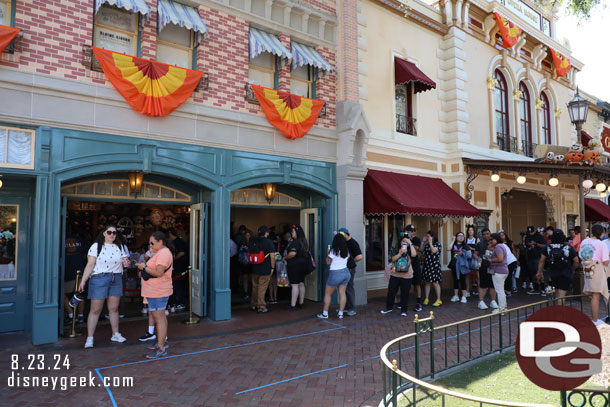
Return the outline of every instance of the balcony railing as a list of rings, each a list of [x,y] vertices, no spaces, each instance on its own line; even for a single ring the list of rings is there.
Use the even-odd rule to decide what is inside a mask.
[[[396,114],[396,131],[398,132],[415,136],[417,135],[416,130],[416,119],[412,117],[409,117],[405,115]]]
[[[511,137],[500,133],[497,133],[497,142],[499,149],[504,151],[516,153],[517,151],[517,142],[515,137]]]
[[[527,157],[535,157],[535,151],[537,144],[529,141],[530,140],[521,140],[521,146],[522,150]]]
[[[259,103],[249,83],[245,86],[246,93],[245,98],[248,103],[254,104],[258,105]],[[327,104],[325,101],[324,103],[320,113],[319,117],[326,117],[327,113]]]

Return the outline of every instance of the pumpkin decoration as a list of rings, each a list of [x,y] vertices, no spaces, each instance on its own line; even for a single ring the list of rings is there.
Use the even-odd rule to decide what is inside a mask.
[[[577,163],[582,161],[584,157],[583,153],[578,151],[574,151],[570,150],[565,156],[565,161],[569,164]]]

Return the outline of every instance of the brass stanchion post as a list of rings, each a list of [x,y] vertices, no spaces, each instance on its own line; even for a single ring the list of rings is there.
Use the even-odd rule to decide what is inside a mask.
[[[84,334],[81,332],[77,332],[75,327],[76,323],[78,305],[80,305],[81,304],[77,304],[77,305],[73,310],[73,314],[71,331],[65,336],[69,338],[74,338],[82,336]],[[77,270],[76,275],[74,292],[76,293],[78,291],[80,270]]]
[[[199,323],[200,319],[199,317],[195,316],[193,316],[192,307],[192,268],[190,265],[188,268],[188,272],[189,300],[189,318],[183,321],[184,324],[189,325],[195,324]]]

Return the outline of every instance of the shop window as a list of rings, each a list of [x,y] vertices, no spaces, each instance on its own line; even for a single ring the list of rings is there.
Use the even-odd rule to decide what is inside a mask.
[[[0,280],[16,280],[17,264],[17,251],[15,234],[17,233],[18,227],[19,209],[17,205],[0,205],[0,225],[3,229],[3,233],[0,233],[2,239],[0,239]]]
[[[135,197],[131,195],[127,179],[111,179],[113,180],[93,181],[84,182],[73,185],[63,186],[61,191],[63,196],[81,197],[82,198],[89,197],[131,199],[137,199],[161,201],[190,202],[191,198],[187,195],[176,190],[162,185],[143,181],[142,194]]]
[[[533,157],[536,144],[533,142],[532,133],[531,99],[529,91],[526,85],[522,81],[519,86],[519,90],[521,91],[521,95],[519,108],[520,112],[520,124],[521,136],[522,150],[526,156]]]
[[[543,106],[541,110],[542,116],[542,138],[545,144],[553,144],[552,136],[551,123],[551,108],[550,104],[549,99],[545,92],[541,92],[541,99],[543,103]]]
[[[391,253],[393,249],[398,247],[402,238],[400,233],[404,231],[405,224],[404,219],[404,215],[393,215],[388,217],[388,253]],[[387,261],[389,263],[389,257]]]
[[[365,223],[366,225],[365,229],[366,249],[366,271],[375,271],[384,270],[385,266],[384,261],[384,229],[383,225],[385,217],[381,216],[367,215]]]
[[[193,54],[194,48],[193,31],[173,24],[167,24],[159,34],[157,38],[157,61],[184,68],[193,69]]]
[[[254,58],[250,59],[249,66],[249,83],[255,84],[261,86],[274,89],[277,88],[277,69],[276,56],[268,52],[263,52]]]
[[[395,98],[396,120],[396,131],[405,134],[416,135],[415,124],[415,119],[413,116],[413,82],[408,82],[408,83],[395,86]]]
[[[130,55],[137,55],[138,27],[138,13],[132,13],[122,9],[104,4],[100,8],[95,16],[94,25],[94,34],[93,45],[97,47]]]
[[[265,198],[263,189],[249,188],[236,190],[231,192],[231,205],[236,205],[249,206],[247,205],[258,206],[263,205],[267,207],[272,206],[293,207],[298,208],[302,208],[302,202],[284,193],[276,192],[274,199],[270,204]]]
[[[0,167],[21,168],[34,169],[34,164],[35,134],[33,130],[29,130],[0,126]]]
[[[499,147],[502,150],[510,152],[516,152],[516,146],[513,138],[510,137],[509,118],[508,89],[507,83],[505,77],[498,69],[494,73],[494,79],[496,80],[496,84],[494,97],[495,109],[494,113],[496,126],[496,140]]]
[[[315,98],[315,81],[313,77],[313,70],[310,65],[304,65],[297,68],[293,68],[291,72],[291,93],[301,96],[311,98]]]

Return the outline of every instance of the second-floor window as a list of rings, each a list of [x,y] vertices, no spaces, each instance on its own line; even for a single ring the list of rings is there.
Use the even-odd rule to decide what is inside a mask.
[[[138,13],[134,13],[112,6],[104,4],[100,8],[95,17],[93,45],[97,47],[130,55],[137,55],[138,26]]]
[[[411,81],[405,84],[395,86],[395,98],[396,120],[396,131],[401,133],[415,135],[415,129],[413,115],[413,85]]]
[[[522,94],[521,95],[519,107],[520,113],[520,125],[522,145],[522,149],[525,155],[529,157],[533,156],[535,145],[534,147],[532,136],[532,126],[531,103],[530,94],[526,85],[522,81],[518,87]]]
[[[277,78],[276,56],[266,51],[251,59],[249,65],[249,82],[258,85],[269,88],[276,88]]]
[[[19,168],[23,168],[34,169],[35,132],[32,130],[0,126],[0,167]]]
[[[542,138],[545,144],[553,144],[552,140],[551,119],[551,108],[550,104],[549,99],[546,94],[547,93],[542,92],[540,97],[543,103],[543,106],[541,110],[542,118]]]
[[[187,29],[173,24],[167,24],[158,35],[157,42],[157,61],[185,68],[191,69],[193,65],[193,53],[194,49],[193,38],[193,31]]]
[[[506,80],[503,74],[498,69],[494,73],[494,79],[496,80],[495,93],[495,118],[497,142],[500,149],[506,151],[513,151],[511,141],[509,123],[508,88]]]
[[[308,64],[300,67],[293,68],[291,72],[291,93],[302,96],[310,98],[314,98],[315,96],[314,82],[311,68]]]

